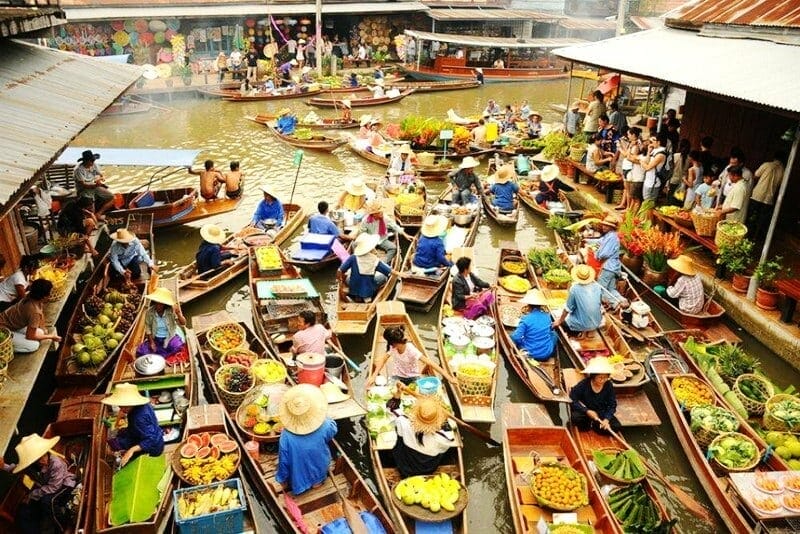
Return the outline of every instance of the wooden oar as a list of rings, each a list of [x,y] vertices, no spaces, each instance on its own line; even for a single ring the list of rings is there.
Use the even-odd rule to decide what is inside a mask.
[[[348,500],[344,496],[341,492],[335,479],[333,471],[330,468],[328,472],[333,483],[335,490],[342,502],[345,518],[353,534],[369,534],[368,529],[358,512]]]

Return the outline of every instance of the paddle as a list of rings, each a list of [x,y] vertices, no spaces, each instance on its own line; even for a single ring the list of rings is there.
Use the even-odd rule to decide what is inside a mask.
[[[335,479],[333,471],[329,469],[328,473],[333,483],[335,490],[342,502],[345,518],[353,534],[369,534],[368,529],[358,512],[348,500],[342,494]]]

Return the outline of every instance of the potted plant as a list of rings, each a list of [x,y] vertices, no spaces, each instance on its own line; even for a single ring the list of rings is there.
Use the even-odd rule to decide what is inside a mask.
[[[775,256],[770,260],[759,263],[753,274],[758,281],[758,286],[756,296],[756,305],[762,309],[773,310],[777,308],[779,294],[775,287],[775,283],[778,279],[787,275],[789,270],[783,266],[783,258],[780,256]]]
[[[661,112],[662,104],[660,98],[655,98],[649,102],[645,101],[639,104],[634,113],[641,115],[648,129],[654,131],[658,122],[658,117]]]
[[[574,168],[566,161],[569,151],[570,139],[564,131],[552,131],[542,138],[544,145],[542,152],[543,156],[552,160],[559,166],[561,173],[568,176],[571,174],[574,176]]]
[[[683,250],[678,232],[663,232],[657,228],[653,227],[641,233],[641,242],[644,260],[642,280],[646,284],[652,287],[665,284],[667,280],[667,260],[677,257]]]
[[[746,238],[734,243],[722,245],[719,249],[719,253],[717,259],[717,264],[723,266],[726,272],[732,274],[732,285],[734,290],[741,293],[747,292],[752,274],[752,255],[754,243]]]
[[[192,71],[189,65],[178,65],[173,68],[173,76],[179,76],[182,78],[184,85],[189,86],[192,82]]]

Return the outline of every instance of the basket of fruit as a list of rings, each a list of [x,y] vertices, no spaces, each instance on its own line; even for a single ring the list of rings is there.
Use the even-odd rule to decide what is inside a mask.
[[[704,448],[709,446],[720,434],[734,432],[739,429],[740,423],[736,416],[728,410],[711,405],[701,405],[692,408],[690,413],[691,421],[690,427],[692,432],[700,446]]]
[[[251,370],[257,382],[265,384],[283,383],[287,377],[287,371],[285,365],[276,360],[266,359],[258,359],[251,366]]]
[[[234,349],[244,347],[246,340],[246,333],[243,327],[237,323],[224,323],[211,327],[206,336],[207,342],[212,351],[212,355],[218,359],[227,352]]]
[[[719,221],[719,214],[713,210],[708,211],[692,211],[691,216],[696,233],[700,236],[713,236],[715,233],[717,224]]]
[[[250,350],[242,347],[237,348],[225,352],[220,359],[220,364],[239,364],[249,368],[251,367],[258,357],[258,355]]]
[[[247,394],[254,386],[254,380],[252,372],[249,368],[239,364],[227,364],[219,367],[215,374],[215,380],[220,398],[229,409],[236,409],[242,402]]]
[[[265,246],[261,246],[255,249],[256,262],[260,273],[263,275],[271,275],[280,274],[283,268],[283,264],[280,251],[276,245],[267,245]]]
[[[34,278],[49,280],[52,284],[52,289],[49,295],[45,300],[49,302],[57,301],[65,296],[68,288],[67,279],[68,272],[51,264],[43,264],[36,272]]]
[[[690,409],[702,405],[708,405],[713,403],[714,396],[710,386],[697,378],[688,375],[677,377],[671,381],[671,385],[676,398],[681,405]]]
[[[240,430],[252,440],[262,442],[272,442],[278,439],[283,428],[278,412],[281,398],[289,386],[282,384],[260,385],[249,393],[244,401],[238,408],[235,415],[235,421]]]
[[[514,293],[523,294],[530,290],[531,286],[530,282],[526,279],[516,275],[508,275],[500,278],[499,282],[502,287],[510,292]]]
[[[224,433],[215,433],[203,432],[189,435],[172,455],[172,466],[173,470],[181,480],[193,486],[226,480],[235,475],[241,460],[241,455],[238,443]]]
[[[508,258],[501,262],[501,266],[503,271],[509,274],[516,275],[521,275],[527,272],[527,262],[520,257],[518,258]]]
[[[173,504],[175,523],[180,533],[213,532],[224,534],[245,531],[244,522],[244,512],[247,508],[242,485],[240,479],[235,478],[208,485],[177,489],[173,491]]]
[[[433,522],[442,522],[454,518],[464,511],[468,503],[468,493],[458,480],[451,477],[446,473],[442,472],[431,476],[414,476],[403,479],[395,485],[392,492],[393,496],[393,502],[404,515],[424,521]]]
[[[12,360],[14,356],[12,335],[11,331],[4,327],[0,327],[0,362],[1,362],[6,364]]]
[[[712,442],[707,449],[713,463],[725,471],[738,472],[750,471],[757,465],[761,457],[760,453],[754,441],[747,436],[737,432],[729,432],[718,435]]]
[[[741,401],[748,413],[751,415],[759,416],[764,414],[766,401],[774,396],[774,388],[771,382],[758,375],[750,373],[746,373],[737,377],[732,388],[735,394]]]
[[[553,510],[568,512],[589,504],[588,489],[586,477],[575,469],[556,462],[545,462],[534,468],[531,474],[531,491],[539,504]]]
[[[782,431],[795,431],[800,429],[800,399],[794,396],[786,394],[779,394],[773,396],[766,402],[763,419],[764,427],[769,430]]]
[[[551,269],[544,274],[544,281],[547,282],[548,287],[552,289],[564,289],[568,287],[572,279],[570,273],[565,269],[558,268],[556,269]]]
[[[637,452],[631,449],[625,450],[614,448],[604,448],[593,451],[593,459],[598,469],[604,476],[612,481],[623,484],[630,484],[638,482],[646,478],[647,470],[640,457]]]
[[[690,211],[682,210],[675,213],[672,217],[673,221],[677,224],[686,228],[690,229],[694,229],[694,225]]]
[[[476,363],[465,363],[459,366],[456,374],[461,395],[465,404],[489,406],[491,404],[492,398],[488,396],[491,390],[494,368],[483,364],[475,362]]]
[[[748,228],[742,223],[734,221],[720,220],[716,225],[715,243],[717,247],[730,246],[735,244],[744,238],[748,232]]]

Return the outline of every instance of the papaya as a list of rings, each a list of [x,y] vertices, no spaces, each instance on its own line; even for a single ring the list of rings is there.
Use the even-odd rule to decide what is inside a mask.
[[[210,454],[213,459],[219,459],[220,455],[220,449],[216,445],[212,445],[211,447],[210,445]]]
[[[180,449],[180,453],[181,457],[186,458],[194,458],[198,451],[198,447],[193,443],[185,443]]]
[[[213,435],[212,435],[210,439],[210,444],[213,445],[219,446],[220,443],[223,442],[229,441],[230,439],[226,434],[222,433],[217,433]]]
[[[207,457],[211,454],[211,448],[207,446],[204,446],[197,450],[195,457],[199,459],[203,459]]]
[[[238,446],[235,441],[227,440],[228,441],[220,442],[218,446],[221,453],[225,454],[233,452],[238,448]]]
[[[210,444],[210,435],[208,432],[204,432],[199,435],[202,441],[202,447],[208,447]]]
[[[195,434],[191,434],[187,440],[187,443],[191,443],[195,445],[198,449],[202,447],[203,446],[202,441],[202,440],[199,435]]]

